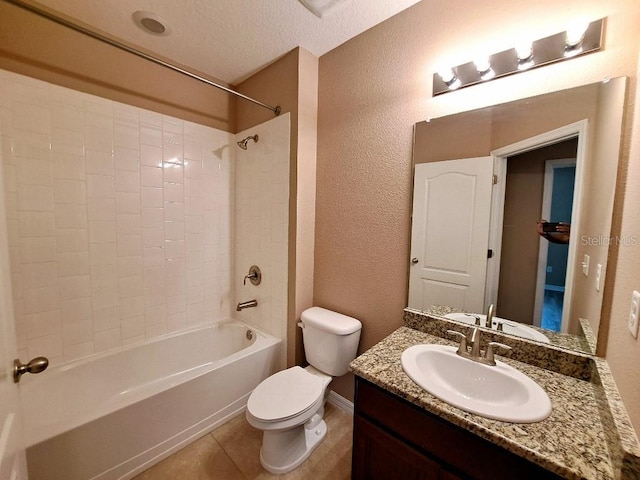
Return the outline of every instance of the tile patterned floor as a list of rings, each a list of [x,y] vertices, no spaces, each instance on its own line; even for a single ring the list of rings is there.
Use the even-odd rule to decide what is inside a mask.
[[[259,459],[262,432],[255,429],[248,424],[243,414],[235,418],[137,476],[132,480],[252,480],[257,479],[302,480],[306,479],[321,480],[332,480],[351,479],[352,415],[330,404],[326,404],[324,417],[328,427],[328,433],[324,440],[304,463],[294,471],[284,475],[272,475],[261,467]]]

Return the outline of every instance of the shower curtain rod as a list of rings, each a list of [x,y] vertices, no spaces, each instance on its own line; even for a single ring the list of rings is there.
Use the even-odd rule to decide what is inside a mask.
[[[150,55],[131,47],[67,20],[59,17],[34,5],[18,0],[3,0],[9,3],[66,27],[122,50],[177,72],[234,95],[267,109],[272,110],[277,117],[281,112],[281,107],[277,106],[273,107],[245,95],[241,93],[214,82],[189,71]]]

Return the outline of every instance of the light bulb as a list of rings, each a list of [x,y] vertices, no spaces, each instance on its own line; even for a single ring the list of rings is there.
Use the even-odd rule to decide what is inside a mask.
[[[474,63],[478,72],[481,73],[488,71],[491,67],[490,63],[488,58],[484,57],[482,57],[475,60]]]
[[[438,74],[447,86],[449,90],[455,90],[461,86],[461,81],[457,77],[452,68],[443,69],[438,71]]]
[[[533,45],[531,41],[522,42],[515,47],[517,59],[517,66],[518,70],[526,70],[534,65],[533,54]]]
[[[531,57],[533,53],[533,49],[531,41],[527,41],[519,44],[515,46],[516,53],[518,60],[526,60]]]
[[[491,79],[495,77],[495,73],[491,66],[489,59],[485,57],[481,57],[483,58],[475,59],[474,63],[478,72],[480,75],[481,80],[485,81]]]
[[[455,74],[451,68],[447,68],[445,69],[439,70],[437,73],[445,83],[447,83],[451,81],[455,76]]]
[[[581,20],[583,21],[577,21],[568,28],[566,32],[566,45],[570,47],[575,47],[579,45],[583,40],[585,33],[589,26],[589,22]]]

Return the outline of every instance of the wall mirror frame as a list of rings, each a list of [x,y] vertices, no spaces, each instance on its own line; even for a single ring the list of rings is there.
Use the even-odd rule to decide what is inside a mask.
[[[445,165],[459,159],[487,159],[499,181],[493,186],[489,213],[472,221],[459,220],[459,226],[473,225],[471,230],[480,228],[489,250],[498,253],[486,260],[480,285],[473,288],[482,290],[481,299],[471,305],[468,301],[470,287],[462,282],[453,286],[450,294],[438,285],[456,281],[446,277],[425,280],[419,271],[425,268],[443,272],[447,270],[447,251],[455,251],[456,242],[462,246],[451,268],[465,277],[473,255],[465,242],[458,242],[455,212],[437,216],[429,223],[436,229],[421,244],[415,241],[416,230],[425,228],[419,217],[424,211],[416,212],[419,180],[415,180],[408,308],[437,315],[453,312],[484,313],[490,303],[495,303],[497,315],[545,334],[551,342],[567,347],[566,338],[583,335],[585,328],[597,336],[600,325],[604,279],[610,243],[625,240],[611,237],[611,222],[620,148],[627,77],[613,79],[415,123],[413,161],[415,174],[427,164]],[[544,178],[529,172],[520,178],[536,195],[524,207],[515,209],[518,219],[529,222],[525,226],[508,223],[503,200],[505,189],[517,184],[507,176],[511,159],[517,155],[575,138],[576,177],[566,271],[567,288],[562,306],[563,321],[552,332],[540,328],[540,289],[539,260],[543,239],[536,231],[535,219],[541,219]],[[507,305],[508,294],[498,290],[501,284],[533,284],[538,286],[538,307],[536,311],[536,292],[524,289],[515,295],[519,313]],[[586,254],[590,260],[591,268],[586,276],[582,264]],[[446,203],[456,204],[461,196],[457,194]],[[474,190],[473,179],[465,191]],[[453,190],[442,189],[446,194],[454,195]],[[460,218],[466,215],[467,209],[460,211]],[[506,273],[512,266],[513,271],[510,278]],[[500,255],[511,250],[512,255]]]

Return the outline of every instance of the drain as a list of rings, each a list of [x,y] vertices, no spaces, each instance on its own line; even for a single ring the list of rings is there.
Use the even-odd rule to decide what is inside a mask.
[[[249,329],[248,329],[245,334],[247,339],[250,340],[252,340],[254,335],[253,331]]]

